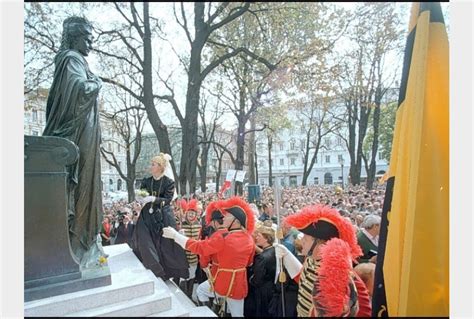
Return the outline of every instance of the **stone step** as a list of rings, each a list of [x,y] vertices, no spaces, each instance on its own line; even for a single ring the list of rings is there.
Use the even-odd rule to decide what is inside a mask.
[[[151,278],[153,275],[149,270],[145,269],[127,245],[123,245],[109,246],[105,248],[106,253],[109,254],[108,263],[111,274],[112,284],[108,286],[84,290],[72,293],[31,301],[25,303],[24,312],[25,316],[62,316],[103,306],[129,301],[131,297],[135,298],[146,297],[155,293],[155,283]],[[161,290],[168,291],[167,286],[163,283]]]
[[[171,295],[171,309],[165,311],[154,313],[148,316],[149,317],[169,317],[167,318],[176,317],[188,317],[189,315],[189,309],[181,304],[176,295],[172,294]]]
[[[200,307],[196,307],[190,310],[189,315],[189,317],[218,317],[215,313],[206,306],[198,306]]]
[[[154,313],[158,313],[168,311],[172,306],[171,300],[172,296],[166,288],[166,286],[163,282],[162,287],[156,289],[154,294],[143,297],[134,298],[122,302],[87,310],[69,314],[68,316],[75,317],[144,317]]]
[[[195,308],[196,304],[190,299],[188,297],[172,280],[168,280],[165,282],[170,292],[177,297],[178,301],[185,307],[188,309]]]

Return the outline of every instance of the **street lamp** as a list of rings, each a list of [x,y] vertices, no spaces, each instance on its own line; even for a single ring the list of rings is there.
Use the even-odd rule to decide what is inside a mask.
[[[341,174],[342,180],[341,178],[342,188],[344,188],[344,176],[343,172],[344,164],[344,158],[342,157],[339,162],[341,166]]]

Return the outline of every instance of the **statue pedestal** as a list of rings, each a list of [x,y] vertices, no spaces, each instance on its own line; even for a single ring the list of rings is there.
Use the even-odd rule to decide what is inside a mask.
[[[25,301],[33,300],[112,284],[108,267],[99,267],[82,270],[71,249],[68,230],[67,189],[68,175],[67,166],[77,162],[79,152],[76,145],[67,139],[55,137],[47,137],[25,136],[24,197],[25,222],[24,227],[25,277]]]

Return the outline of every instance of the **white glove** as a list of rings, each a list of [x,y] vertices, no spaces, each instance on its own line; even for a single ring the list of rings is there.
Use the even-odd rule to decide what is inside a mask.
[[[274,244],[275,250],[275,254],[277,258],[283,258],[283,264],[286,269],[288,272],[291,278],[293,278],[300,273],[302,269],[302,265],[300,262],[284,245],[280,244],[276,244],[275,246]]]
[[[155,201],[156,197],[154,196],[146,196],[144,199],[144,204]]]
[[[275,250],[276,259],[277,258],[283,258],[291,252],[283,245],[281,244],[274,244]]]
[[[172,239],[179,245],[184,249],[186,248],[186,244],[189,238],[181,234],[173,228],[169,226],[164,228],[163,229],[163,237],[167,238]]]
[[[168,226],[168,227],[163,228],[163,237],[171,239],[173,239],[173,241],[178,233],[174,228]]]

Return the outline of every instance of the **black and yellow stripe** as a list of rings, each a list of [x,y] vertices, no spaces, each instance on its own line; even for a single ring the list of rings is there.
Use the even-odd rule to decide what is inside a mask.
[[[188,222],[184,222],[182,223],[182,227],[185,236],[194,239],[199,240],[199,236],[201,228],[201,225],[197,222],[192,224],[186,223]],[[186,255],[189,265],[194,265],[198,263],[198,255],[192,253],[186,250]]]
[[[402,77],[386,191],[383,210],[373,297],[372,316],[449,316],[449,45],[440,4],[436,2],[413,3],[405,52]],[[384,278],[384,273],[391,274]]]
[[[309,317],[313,306],[313,291],[316,280],[316,274],[319,267],[319,262],[315,261],[313,257],[310,256],[305,259],[299,281],[298,297],[297,302],[297,311],[298,317]]]

